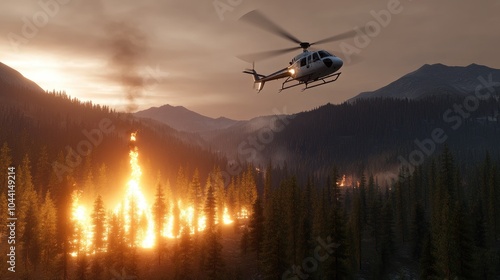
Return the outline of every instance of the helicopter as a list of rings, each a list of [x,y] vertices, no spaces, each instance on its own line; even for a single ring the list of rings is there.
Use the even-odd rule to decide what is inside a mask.
[[[286,78],[278,92],[297,86],[306,85],[301,91],[334,82],[339,78],[341,72],[338,72],[344,64],[342,59],[325,50],[321,50],[309,51],[310,46],[346,39],[357,35],[354,30],[345,32],[311,43],[302,41],[272,21],[258,10],[252,10],[241,17],[240,20],[251,24],[259,28],[299,45],[294,47],[238,56],[241,60],[255,62],[253,61],[265,59],[297,50],[302,49],[302,53],[297,55],[289,62],[289,66],[268,75],[263,75],[256,72],[254,63],[252,63],[252,69],[246,69],[243,73],[252,75],[254,80],[254,88],[258,93],[262,90],[266,82]]]

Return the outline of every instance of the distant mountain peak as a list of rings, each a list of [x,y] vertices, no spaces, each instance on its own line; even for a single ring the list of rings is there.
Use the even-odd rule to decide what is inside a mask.
[[[34,82],[24,77],[21,73],[5,64],[0,62],[0,82],[13,86],[20,88],[31,89],[29,90],[39,91],[43,92],[43,89]]]
[[[435,63],[433,64],[425,64],[420,68],[443,68],[450,67],[441,63]]]
[[[482,76],[485,77],[492,75],[496,81],[500,80],[500,70],[491,68],[473,63],[467,66],[449,66],[439,63],[434,64],[425,64],[416,70],[405,75],[393,82],[375,91],[361,93],[347,102],[351,102],[358,99],[376,98],[419,99],[437,95],[456,95],[460,96],[474,91],[479,84],[478,77]]]
[[[176,106],[168,104],[166,104],[159,107],[160,108],[174,108],[183,109],[187,109],[183,106],[179,106],[181,105]],[[152,107],[155,108],[159,108],[157,107]]]
[[[192,111],[182,106],[175,106],[168,104],[166,104],[159,107],[154,107],[141,111],[135,113],[136,116],[143,118],[149,118],[166,124],[179,131],[196,132],[201,132],[222,129],[226,128],[238,122],[238,121],[229,119],[224,117],[215,118],[211,118]]]

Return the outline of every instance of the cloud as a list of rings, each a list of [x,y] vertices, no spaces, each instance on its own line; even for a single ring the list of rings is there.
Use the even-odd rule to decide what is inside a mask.
[[[300,39],[312,41],[342,32],[371,19],[370,11],[387,8],[388,0],[355,3],[350,2],[319,0],[311,2],[299,1],[253,1],[243,0],[224,13],[224,20],[220,19],[212,1],[147,0],[143,1],[121,0],[94,1],[70,0],[29,42],[20,47],[15,57],[57,56],[62,66],[68,61],[82,62],[93,61],[84,67],[69,66],[66,72],[74,77],[74,88],[67,89],[69,94],[87,100],[91,94],[113,90],[128,90],[129,100],[120,99],[115,101],[122,109],[129,103],[142,109],[156,101],[156,106],[175,101],[180,105],[197,108],[210,116],[226,115],[235,118],[247,118],[267,114],[272,108],[286,105],[293,112],[310,109],[328,102],[336,103],[341,102],[363,91],[376,89],[417,68],[423,64],[441,62],[454,65],[467,65],[474,62],[500,68],[500,58],[496,54],[500,39],[493,31],[500,21],[496,14],[498,1],[488,0],[478,3],[467,1],[401,1],[404,9],[361,54],[364,60],[356,65],[346,65],[338,82],[303,93],[298,88],[277,94],[280,82],[267,83],[265,90],[256,96],[250,78],[240,72],[250,65],[235,58],[239,54],[291,47],[287,41],[237,21],[241,15],[257,7]],[[41,9],[37,1],[2,0],[0,42],[3,55],[0,60],[13,53],[7,36],[10,32],[21,33],[24,17],[30,18]],[[266,75],[288,65],[292,53],[256,64],[257,69]],[[148,67],[170,73],[161,83],[151,86],[140,77]],[[82,81],[88,82],[93,92],[80,92]],[[338,50],[338,44],[327,44],[319,46],[328,50]]]

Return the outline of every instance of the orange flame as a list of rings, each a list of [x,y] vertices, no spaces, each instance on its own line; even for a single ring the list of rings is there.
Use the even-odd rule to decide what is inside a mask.
[[[124,230],[127,235],[136,237],[133,246],[145,248],[152,248],[155,244],[155,228],[154,220],[150,206],[143,193],[140,186],[140,180],[142,175],[142,171],[138,160],[139,152],[134,142],[129,154],[131,170],[131,174],[123,200],[114,209],[115,214],[122,213],[124,220]],[[91,216],[86,207],[79,202],[80,192],[75,192],[72,197],[73,198],[72,209],[72,221],[75,226],[75,235],[72,241],[76,251],[70,254],[75,257],[82,252],[87,253],[92,253],[92,244],[94,235]],[[178,238],[184,226],[189,227],[191,234],[202,231],[206,228],[206,216],[202,213],[198,213],[198,218],[195,222],[195,213],[194,206],[188,204],[184,204],[182,200],[177,200],[177,206],[179,209],[179,218],[181,226],[177,236],[174,235],[174,226],[173,203],[170,203],[170,210],[165,220],[166,222],[163,226],[162,236],[166,238]],[[216,223],[231,224],[233,221],[226,206],[224,208],[222,217],[217,217]],[[248,212],[244,207],[241,212],[237,215],[238,219],[248,218]],[[130,142],[136,141],[136,133],[130,134]]]
[[[134,145],[129,154],[130,160],[130,165],[132,170],[130,179],[127,184],[128,188],[127,188],[125,197],[123,202],[117,205],[115,209],[115,213],[119,211],[123,207],[124,212],[125,231],[127,234],[131,234],[130,230],[136,230],[137,241],[134,245],[146,248],[152,248],[155,242],[153,217],[150,208],[140,187],[140,180],[142,173],[138,160],[139,153],[137,147]],[[139,219],[143,218],[146,219],[147,224],[145,228],[131,228],[133,220],[139,224]],[[130,142],[136,142],[136,134],[135,132],[130,135]]]
[[[71,254],[72,256],[76,256],[82,252],[91,252],[92,248],[93,234],[92,228],[92,224],[89,213],[87,211],[86,207],[80,204],[79,205],[79,201],[81,193],[75,190],[72,194],[72,211],[71,220],[74,226],[74,232],[73,237],[71,243],[74,250]]]

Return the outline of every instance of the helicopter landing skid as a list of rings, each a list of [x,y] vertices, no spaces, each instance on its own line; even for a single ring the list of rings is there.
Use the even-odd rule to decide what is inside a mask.
[[[300,91],[304,91],[307,89],[313,88],[319,86],[333,82],[335,82],[339,77],[341,73],[342,72],[336,73],[324,77],[314,81],[307,83],[300,81],[296,83],[291,85],[286,85],[296,80],[291,77],[288,77],[282,84],[282,88],[278,90],[280,92],[286,89],[287,89],[304,84],[307,86]],[[327,79],[332,78],[329,80]]]

